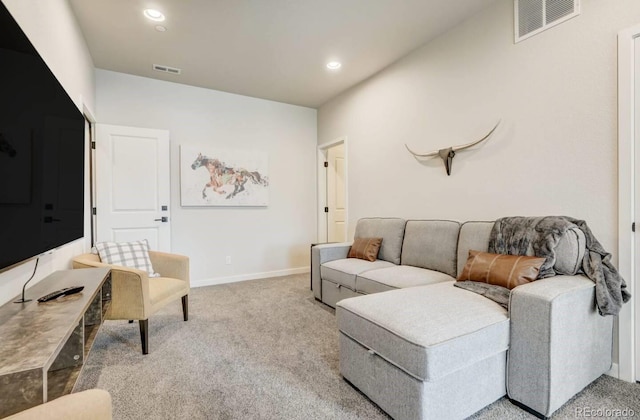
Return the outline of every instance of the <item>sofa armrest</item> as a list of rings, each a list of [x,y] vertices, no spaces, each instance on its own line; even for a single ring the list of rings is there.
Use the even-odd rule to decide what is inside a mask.
[[[321,300],[322,298],[320,269],[320,265],[330,261],[347,258],[348,252],[353,242],[345,242],[343,243],[320,244],[312,247],[311,254],[311,282],[315,298]]]
[[[156,251],[149,251],[149,254],[154,270],[163,277],[173,278],[185,281],[188,283],[190,282],[189,265],[189,257],[181,255]]]
[[[6,420],[39,420],[43,419],[60,420],[112,420],[112,407],[111,396],[107,391],[99,389],[92,389],[81,392],[66,395],[46,403],[34,407],[8,417]]]
[[[549,416],[583,388],[610,369],[612,361],[612,346],[613,316],[601,317],[595,305],[595,283],[582,275],[572,276],[557,276],[536,281],[513,289],[510,298],[510,345],[508,361],[507,390],[510,398],[545,416]]]
[[[108,308],[106,315],[106,319],[117,319],[140,320],[147,319],[150,314],[150,303],[149,282],[148,273],[142,270],[122,266],[105,264],[95,259],[94,254],[84,254],[72,259],[72,265],[74,269],[101,267],[106,267],[111,269],[112,301]]]

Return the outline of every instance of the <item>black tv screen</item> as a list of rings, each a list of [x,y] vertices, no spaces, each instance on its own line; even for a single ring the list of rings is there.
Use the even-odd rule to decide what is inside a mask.
[[[82,237],[84,224],[84,158],[85,152],[84,117],[70,98],[4,5],[0,1],[0,270]]]

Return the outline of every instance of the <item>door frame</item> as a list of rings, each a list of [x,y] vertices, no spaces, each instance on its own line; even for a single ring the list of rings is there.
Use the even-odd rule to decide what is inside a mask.
[[[636,326],[640,324],[640,298],[638,294],[640,278],[637,272],[640,268],[639,258],[636,254],[636,239],[631,227],[635,221],[635,201],[640,199],[640,194],[636,197],[635,192],[636,182],[635,177],[636,171],[640,172],[640,165],[636,165],[634,140],[635,124],[634,114],[640,111],[640,104],[635,104],[635,40],[640,37],[640,25],[618,32],[618,223],[618,265],[620,273],[627,281],[627,286],[632,296],[631,300],[623,306],[618,318],[618,378],[626,381],[633,382],[640,379],[637,371],[640,367],[636,365],[636,351],[640,351],[640,338],[636,332]],[[636,221],[640,224],[640,219]]]
[[[95,139],[95,126],[97,122],[95,115],[87,105],[83,102],[83,114],[85,119],[89,124],[89,140],[87,145],[88,151],[85,156],[85,160],[86,164],[85,168],[86,172],[85,179],[88,179],[88,191],[85,191],[85,216],[89,221],[86,226],[89,230],[89,236],[87,239],[85,230],[85,248],[88,250],[95,245],[96,231],[96,217],[93,211],[95,204],[95,153],[93,148]]]
[[[345,237],[348,237],[349,213],[348,171],[348,145],[346,135],[325,143],[318,145],[317,150],[317,189],[318,193],[317,200],[317,242],[327,242],[327,234],[328,222],[326,213],[323,210],[327,203],[327,179],[324,164],[328,157],[328,149],[339,144],[344,144],[344,170],[345,202],[346,206],[345,213]]]

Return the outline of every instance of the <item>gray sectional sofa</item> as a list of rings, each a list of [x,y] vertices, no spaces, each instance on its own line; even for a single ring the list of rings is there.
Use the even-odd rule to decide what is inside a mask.
[[[377,261],[371,262],[347,257],[350,243],[316,245],[312,249],[312,289],[317,299],[335,308],[340,335],[340,371],[345,378],[395,419],[451,419],[467,417],[507,394],[512,401],[539,416],[549,416],[588,384],[611,368],[613,318],[599,316],[595,304],[595,283],[578,273],[585,250],[585,236],[577,227],[563,236],[556,249],[555,269],[560,275],[519,286],[511,291],[509,310],[482,296],[453,286],[456,276],[463,268],[470,250],[487,251],[493,222],[459,222],[440,220],[407,220],[392,218],[368,218],[358,221],[354,237],[383,237]]]

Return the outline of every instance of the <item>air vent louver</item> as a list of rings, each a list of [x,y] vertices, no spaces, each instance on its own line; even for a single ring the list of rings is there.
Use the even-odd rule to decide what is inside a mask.
[[[515,41],[516,43],[546,30],[580,14],[580,5],[579,0],[514,0],[515,28]]]
[[[543,15],[544,15],[543,6],[543,2],[538,0],[534,1],[526,1],[528,0],[520,1],[516,0],[516,8],[518,27],[518,33],[521,38],[524,34],[528,34],[540,29],[544,26]]]
[[[153,69],[157,71],[173,74],[181,74],[181,69],[162,65],[154,64],[153,65]]]
[[[546,25],[555,22],[572,14],[575,13],[577,6],[574,2],[574,0],[546,0]]]

